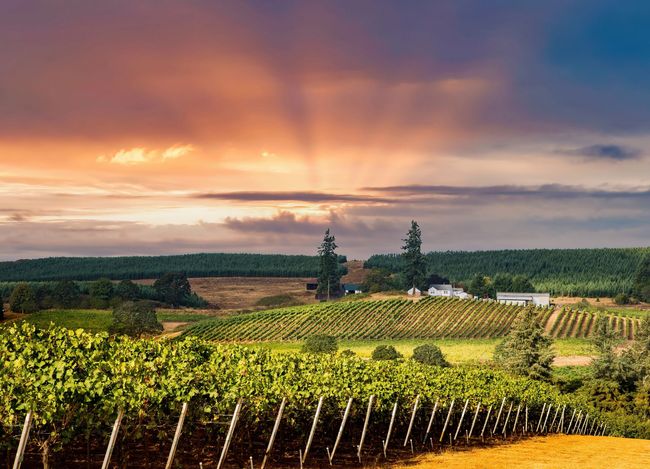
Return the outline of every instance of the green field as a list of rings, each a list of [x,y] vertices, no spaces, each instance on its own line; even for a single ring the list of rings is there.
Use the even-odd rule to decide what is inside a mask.
[[[524,309],[520,306],[506,305],[491,301],[464,300],[437,297],[426,297],[416,302],[402,298],[397,299],[350,302],[333,302],[269,310],[201,321],[187,328],[185,333],[210,340],[254,342],[299,341],[314,334],[328,334],[343,340],[430,339],[485,339],[502,337],[506,335],[518,314]],[[554,338],[583,338],[591,336],[599,313],[583,312],[565,309],[555,316],[552,308],[539,308],[539,319]],[[625,338],[632,339],[640,323],[637,319],[609,316],[610,325]]]
[[[433,343],[440,347],[446,359],[453,364],[468,363],[479,361],[488,361],[492,359],[494,349],[501,339],[452,339],[432,340],[404,339],[402,340],[343,340],[339,342],[339,350],[349,349],[359,356],[365,358],[369,358],[374,348],[380,345],[392,345],[407,358],[411,356],[414,348],[420,345]],[[571,339],[559,339],[554,342],[554,349],[557,356],[587,356],[595,353],[590,340],[569,338]],[[302,342],[294,341],[292,342],[278,342],[250,343],[245,345],[255,348],[267,348],[280,353],[301,351]]]
[[[25,316],[25,321],[40,327],[48,327],[50,324],[71,329],[84,329],[90,332],[102,332],[107,331],[112,321],[112,312],[109,310],[45,310]],[[205,315],[194,313],[179,312],[171,311],[157,312],[158,320],[162,322],[194,322],[205,319]]]

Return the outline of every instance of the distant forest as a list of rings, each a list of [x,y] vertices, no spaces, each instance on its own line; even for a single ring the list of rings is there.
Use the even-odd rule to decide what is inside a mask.
[[[650,252],[650,248],[602,248],[600,249],[535,249],[523,250],[430,252],[426,256],[428,271],[448,278],[453,282],[468,285],[475,275],[484,275],[492,277],[500,273],[528,276],[538,292],[549,292],[557,296],[613,296],[617,294],[630,292],[636,271],[642,258]],[[372,255],[365,263],[365,268],[384,268],[394,272],[400,272],[403,260],[398,254]]]
[[[168,272],[183,272],[189,277],[243,276],[248,277],[312,277],[318,275],[319,261],[318,256],[290,255],[243,254],[208,253],[166,256],[93,257],[55,257],[39,259],[0,262],[0,281],[46,281],[67,279],[76,280],[92,280],[100,278],[119,279],[133,279],[156,278]],[[345,256],[339,256],[339,262],[346,262]],[[346,269],[340,266],[344,274]]]

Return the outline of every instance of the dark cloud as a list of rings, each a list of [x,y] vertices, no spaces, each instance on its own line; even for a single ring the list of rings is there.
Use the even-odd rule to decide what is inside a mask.
[[[234,201],[247,202],[260,202],[291,201],[311,203],[338,203],[342,202],[363,203],[390,203],[394,201],[387,198],[361,195],[341,194],[319,192],[291,191],[240,191],[236,192],[195,194],[191,197],[201,199],[210,199]]]
[[[560,150],[557,153],[582,157],[586,159],[597,160],[625,161],[630,160],[635,160],[640,158],[642,154],[642,150],[627,146],[612,144],[595,144],[574,149]]]

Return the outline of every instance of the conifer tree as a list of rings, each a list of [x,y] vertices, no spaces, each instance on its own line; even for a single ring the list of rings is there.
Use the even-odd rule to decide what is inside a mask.
[[[407,238],[403,239],[404,245],[402,246],[404,263],[403,273],[405,284],[408,289],[413,288],[419,288],[421,289],[425,287],[424,283],[426,279],[426,261],[424,256],[421,251],[421,231],[417,221],[411,221],[411,227],[407,234]]]
[[[650,302],[650,255],[646,255],[640,264],[637,270],[634,283],[633,290],[634,295],[640,300],[643,301]]]
[[[338,256],[336,253],[337,246],[335,242],[335,236],[330,233],[329,227],[326,231],[322,242],[318,249],[318,253],[320,258],[319,269],[318,286],[317,293],[321,295],[326,295],[328,300],[331,296],[339,294],[340,289],[340,274],[338,266]]]
[[[508,335],[496,348],[494,354],[494,359],[497,364],[512,373],[540,380],[549,381],[551,377],[551,368],[554,357],[552,349],[552,339],[545,334],[544,330],[537,317],[538,313],[535,308],[526,308],[516,320]]]

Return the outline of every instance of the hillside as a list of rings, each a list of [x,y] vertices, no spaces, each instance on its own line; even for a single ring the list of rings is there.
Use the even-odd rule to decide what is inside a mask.
[[[157,277],[167,272],[184,272],[189,277],[229,277],[233,276],[250,277],[311,277],[317,275],[319,262],[317,256],[294,255],[203,253],[197,254],[162,256],[92,257],[60,257],[0,262],[0,281],[36,281],[68,279],[77,280],[91,280],[103,277],[114,279],[144,279]]]
[[[637,267],[644,255],[650,254],[650,248],[640,248],[564,249],[541,249],[486,251],[463,251],[431,252],[426,255],[428,270],[448,278],[455,283],[461,282],[468,283],[477,274],[492,276],[501,273],[528,276],[538,291],[550,292],[554,295],[571,296],[612,296],[630,290]],[[366,262],[366,268],[380,267],[396,272],[401,269],[401,256],[392,254],[372,255]]]
[[[190,326],[184,333],[214,340],[265,341],[300,340],[315,334],[330,334],[342,339],[460,338],[491,338],[505,336],[522,307],[487,301],[464,300],[435,297],[427,297],[417,301],[402,298],[385,300],[331,302],[244,314],[221,319],[209,319]],[[540,316],[548,332],[555,337],[589,337],[597,314],[565,310],[555,312],[551,309],[540,309]],[[614,328],[627,338],[631,338],[639,323],[639,319],[614,316],[610,316],[610,321]]]

